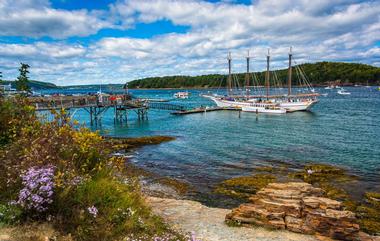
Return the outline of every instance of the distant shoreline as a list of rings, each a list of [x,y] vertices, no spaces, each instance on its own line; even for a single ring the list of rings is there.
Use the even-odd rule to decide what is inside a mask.
[[[161,90],[181,90],[192,89],[190,90],[199,89],[226,89],[226,87],[170,87],[172,88],[167,87],[165,88],[129,88],[129,90],[150,90],[154,89]],[[364,87],[367,85],[365,84],[361,84],[357,86],[353,83],[346,83],[342,84],[339,84],[339,86],[349,87]],[[312,87],[327,87],[331,85],[322,84],[319,84],[317,85],[312,85]],[[298,86],[294,85],[291,87],[296,88],[300,88],[305,86]],[[377,86],[377,85],[370,84],[367,86],[372,86],[370,87]],[[283,86],[282,88],[287,88],[287,86]],[[273,88],[280,88],[278,87],[270,87]]]

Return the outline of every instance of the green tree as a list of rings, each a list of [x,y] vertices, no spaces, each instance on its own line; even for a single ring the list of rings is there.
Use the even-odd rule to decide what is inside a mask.
[[[355,63],[325,62],[320,62],[316,63],[308,63],[299,65],[300,69],[302,69],[310,82],[315,85],[326,85],[331,81],[340,81],[346,84],[366,84],[367,82],[372,85],[380,83],[380,68],[373,66],[363,64]],[[192,87],[225,87],[227,78],[226,75],[210,74],[211,75],[193,76],[175,76],[153,77],[135,80],[128,83],[128,88],[169,88]],[[279,81],[285,86],[287,82],[288,71],[286,67],[285,69],[276,70],[276,75]],[[244,85],[244,73],[234,74],[234,80],[239,83],[239,86]],[[264,85],[265,71],[255,73],[259,82],[258,85]],[[300,73],[293,69],[294,73],[294,80],[293,85],[299,84],[300,80]]]
[[[16,89],[20,91],[30,91],[30,87],[28,86],[29,80],[28,73],[29,75],[29,70],[27,70],[31,67],[27,64],[21,63],[21,65],[19,69],[20,74],[19,75],[17,78],[16,83]]]

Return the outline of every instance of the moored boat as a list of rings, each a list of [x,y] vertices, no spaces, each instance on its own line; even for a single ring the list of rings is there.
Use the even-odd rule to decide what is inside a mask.
[[[346,91],[346,90],[342,88],[340,89],[336,92],[340,95],[350,95],[351,93]]]
[[[265,77],[265,85],[266,93],[259,95],[252,95],[252,91],[248,87],[250,86],[249,71],[249,63],[250,57],[248,52],[247,61],[246,81],[245,85],[246,91],[245,95],[236,95],[232,94],[232,85],[231,62],[231,55],[229,52],[228,59],[229,73],[227,81],[227,96],[209,95],[203,95],[203,96],[212,100],[220,107],[237,107],[241,108],[245,106],[249,106],[253,103],[262,103],[264,99],[268,103],[274,103],[280,108],[285,108],[288,112],[301,111],[306,111],[311,109],[318,101],[317,97],[321,94],[315,92],[315,91],[307,80],[303,71],[296,65],[296,70],[299,75],[304,78],[300,84],[301,86],[305,86],[309,89],[309,93],[302,93],[292,94],[292,49],[290,49],[289,56],[288,83],[288,94],[280,94],[274,95],[270,93],[270,70],[269,72],[270,55],[268,49],[267,62],[267,69]],[[263,87],[258,84],[255,88]],[[282,86],[277,89],[282,90]],[[276,74],[273,75],[277,78]]]
[[[189,92],[178,92],[173,95],[175,98],[183,99],[187,99],[189,96]]]

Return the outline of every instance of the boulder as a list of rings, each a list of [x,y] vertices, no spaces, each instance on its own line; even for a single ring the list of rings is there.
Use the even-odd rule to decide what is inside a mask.
[[[302,182],[291,182],[289,183],[272,183],[259,191],[249,199],[250,203],[240,205],[239,207],[234,209],[226,216],[226,220],[233,221],[244,224],[253,224],[260,225],[272,228],[285,229],[295,232],[309,234],[317,234],[340,240],[358,240],[359,228],[354,213],[342,210],[341,202],[323,197],[323,193],[322,189],[314,187],[310,184]]]

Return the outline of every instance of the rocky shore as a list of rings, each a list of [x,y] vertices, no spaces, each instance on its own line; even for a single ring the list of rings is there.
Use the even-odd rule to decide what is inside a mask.
[[[194,232],[199,240],[206,241],[234,241],[238,240],[245,241],[257,240],[261,241],[278,240],[306,241],[311,240],[347,240],[370,241],[379,241],[380,237],[371,236],[365,233],[361,232],[354,213],[343,209],[341,202],[323,197],[324,191],[307,183],[299,182],[292,182],[288,183],[270,183],[267,187],[262,189],[250,198],[250,203],[243,204],[232,210],[220,208],[212,208],[195,201],[170,198],[154,197],[148,196],[146,200],[156,214],[162,217],[177,230],[184,233]]]
[[[196,201],[184,200],[180,200],[167,198],[147,197],[147,201],[155,213],[161,216],[176,229],[185,233],[190,232],[194,232],[197,238],[203,241],[252,241],[256,240],[261,241],[311,241],[318,240],[315,236],[298,234],[285,230],[278,230],[274,231],[260,227],[232,227],[227,225],[224,221],[225,217],[231,210],[218,208],[211,208],[203,205]]]
[[[291,182],[289,183],[270,183],[267,187],[262,189],[249,199],[252,202],[241,205],[226,216],[226,220],[236,222],[239,224],[248,224],[261,225],[269,228],[282,229],[286,229],[294,232],[306,234],[317,234],[339,240],[360,240],[359,235],[359,227],[354,212],[343,210],[341,202],[330,199],[323,196],[324,192],[322,189],[314,187],[310,184],[302,182]]]

